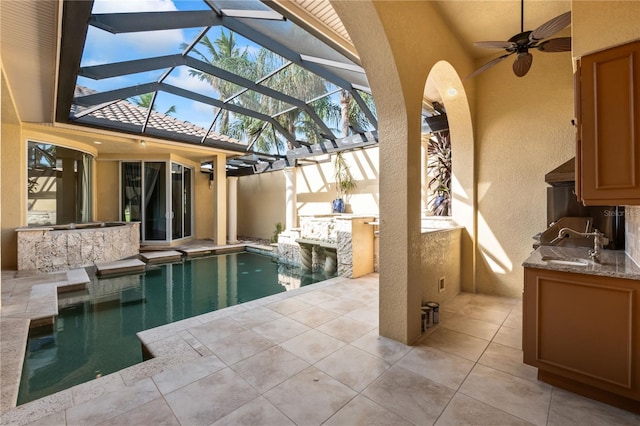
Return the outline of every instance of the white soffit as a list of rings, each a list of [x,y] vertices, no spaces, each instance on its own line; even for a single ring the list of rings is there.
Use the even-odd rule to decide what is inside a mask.
[[[0,0],[0,49],[2,63],[21,121],[26,122],[52,122],[53,118],[54,92],[56,65],[57,37],[57,21],[58,1],[54,0],[22,1],[14,0]]]

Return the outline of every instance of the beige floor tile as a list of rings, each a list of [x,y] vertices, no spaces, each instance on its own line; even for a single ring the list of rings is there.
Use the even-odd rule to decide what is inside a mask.
[[[397,365],[450,388],[457,390],[475,364],[468,360],[442,351],[434,348],[423,346],[416,346],[404,357],[397,364]]]
[[[294,299],[313,305],[317,305],[329,301],[334,300],[335,296],[332,295],[321,290],[313,291],[294,297]]]
[[[552,395],[548,426],[598,426],[605,425],[636,426],[640,424],[640,416],[627,411],[622,410],[557,388],[553,388]]]
[[[259,395],[257,391],[232,370],[227,368],[206,377],[166,395],[165,399],[182,425],[209,425],[255,398]]]
[[[502,326],[498,331],[494,337],[493,342],[516,349],[522,350],[522,329],[518,327],[518,329],[505,326]]]
[[[80,384],[71,388],[74,405],[81,404],[94,398],[99,397],[106,393],[125,388],[125,384],[121,377],[117,372],[91,381]]]
[[[28,423],[28,426],[65,426],[66,419],[66,415],[65,410],[63,410],[49,415],[41,419],[31,423]],[[0,422],[1,425],[5,423]]]
[[[478,294],[474,294],[470,300],[470,304],[478,305],[490,309],[495,310],[499,310],[509,312],[515,307],[519,300],[518,299],[508,298],[490,295]]]
[[[284,300],[273,303],[266,305],[266,307],[274,311],[283,315],[289,315],[293,313],[301,310],[306,309],[312,306],[308,303],[302,301],[295,298],[289,298]]]
[[[108,420],[116,416],[133,409],[141,406],[161,396],[161,395],[151,379],[144,379],[133,385],[107,394],[101,397],[90,400],[82,404],[76,405],[68,409],[66,414],[68,425],[94,425]]]
[[[533,425],[526,421],[460,393],[457,393],[453,398],[438,420],[435,424],[437,426],[527,426]]]
[[[458,313],[461,309],[467,305],[471,299],[473,295],[469,293],[460,293],[452,298],[445,301],[440,304],[440,311],[446,311],[454,313]]]
[[[388,370],[361,394],[400,416],[418,425],[429,425],[434,423],[454,394],[453,390],[398,366],[394,366]]]
[[[359,392],[364,389],[390,367],[390,364],[379,358],[353,346],[347,345],[315,364],[316,367],[342,383]]]
[[[354,391],[314,367],[309,367],[264,394],[269,401],[295,423],[299,425],[320,425],[350,401],[356,395]]]
[[[252,330],[265,338],[275,344],[277,344],[308,331],[310,328],[301,323],[287,317],[281,318],[252,328]]]
[[[331,320],[339,316],[340,314],[333,311],[326,310],[321,308],[317,306],[312,306],[311,308],[299,311],[290,315],[288,317],[304,324],[309,327],[314,328]]]
[[[142,425],[167,426],[179,426],[180,424],[163,398],[158,398],[148,403],[133,409],[129,411],[114,417],[100,424],[100,426]]]
[[[226,367],[226,366],[216,355],[211,355],[168,369],[151,377],[162,394],[167,394],[173,391],[205,377]]]
[[[351,343],[351,345],[364,350],[392,364],[396,362],[410,351],[411,347],[390,339],[380,336],[378,330],[373,330]]]
[[[278,346],[273,347],[235,364],[232,368],[249,383],[261,393],[265,392],[308,367],[309,364],[286,350]]]
[[[247,330],[240,333],[218,340],[207,345],[210,350],[229,366],[239,361],[254,355],[273,346],[273,343],[254,331]]]
[[[489,322],[496,324],[501,325],[509,314],[509,310],[497,309],[486,307],[480,305],[469,303],[458,312],[458,313],[474,319]]]
[[[282,315],[270,309],[263,307],[256,307],[241,313],[232,316],[231,318],[238,323],[244,327],[248,328],[252,328],[263,324],[283,317]]]
[[[517,349],[491,342],[478,362],[481,364],[530,381],[537,382],[537,368],[527,365],[523,363],[523,352]]]
[[[413,424],[394,413],[379,405],[367,398],[360,395],[350,401],[350,402],[322,425],[325,426],[412,426]]]
[[[126,386],[130,386],[144,379],[149,378],[166,370],[177,366],[183,364],[188,361],[201,358],[198,354],[197,356],[190,359],[184,359],[173,357],[167,357],[153,358],[148,360],[123,369],[118,372]]]
[[[494,336],[500,327],[499,325],[492,323],[475,319],[461,315],[447,320],[441,327],[466,334],[486,340],[491,340]]]
[[[360,302],[343,298],[339,298],[319,304],[318,306],[324,309],[330,310],[336,312],[340,314],[346,314],[355,310],[360,309],[366,306],[366,305]]]
[[[264,397],[260,396],[213,423],[211,426],[255,426],[259,425],[270,426],[286,426],[295,424],[277,409],[267,400]]]
[[[344,292],[340,297],[358,302],[364,305],[374,302],[378,301],[379,295],[377,291],[372,291],[368,289],[363,289],[357,288]]]
[[[345,316],[373,326],[378,328],[379,320],[379,310],[377,304],[374,306],[370,306],[364,307],[348,313]]]
[[[230,318],[222,318],[209,322],[205,324],[189,328],[188,327],[188,332],[194,336],[198,341],[204,345],[211,343],[228,336],[239,333],[247,329]]]
[[[375,328],[375,325],[364,323],[345,316],[342,316],[316,327],[317,330],[343,341],[349,343],[361,337]]]
[[[5,413],[0,416],[0,425],[23,425],[40,420],[48,416],[66,409],[73,406],[71,390],[67,389],[62,391],[19,406]]]
[[[540,382],[534,383],[482,365],[477,364],[462,385],[459,391],[467,395],[508,413],[538,425],[546,425],[551,395],[551,386]]]
[[[345,343],[337,339],[315,330],[310,330],[284,342],[280,346],[297,356],[312,364],[324,358],[342,347]]]
[[[431,347],[474,361],[478,360],[489,343],[488,341],[447,329],[441,328],[423,340],[422,344]]]
[[[522,329],[522,311],[520,310],[512,310],[504,322],[503,325],[511,328]]]

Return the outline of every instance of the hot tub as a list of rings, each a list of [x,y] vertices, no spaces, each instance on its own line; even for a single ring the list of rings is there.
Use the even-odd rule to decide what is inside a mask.
[[[16,229],[18,242],[18,270],[31,270],[43,272],[61,271],[81,267],[91,266],[97,262],[108,262],[129,257],[139,254],[139,222],[93,222],[95,223],[59,225],[44,227],[25,227]]]

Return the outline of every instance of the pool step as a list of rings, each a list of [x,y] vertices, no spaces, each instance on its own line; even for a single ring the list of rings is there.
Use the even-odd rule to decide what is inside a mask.
[[[183,254],[181,252],[173,250],[160,250],[162,251],[157,251],[140,253],[139,257],[148,264],[159,263],[165,263],[169,262],[178,261],[181,259]]]
[[[140,260],[136,259],[126,259],[117,261],[101,263],[96,263],[97,275],[102,276],[131,273],[139,273],[144,272],[146,264]]]

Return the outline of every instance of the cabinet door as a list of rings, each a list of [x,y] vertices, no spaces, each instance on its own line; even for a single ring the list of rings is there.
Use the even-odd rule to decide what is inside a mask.
[[[640,41],[639,41],[581,57],[580,77],[581,116],[579,120],[582,132],[581,143],[581,194],[585,205],[607,205],[618,204],[635,205],[640,204]]]
[[[526,268],[525,273],[525,288],[523,308],[523,342],[524,362],[556,375],[634,400],[640,400],[640,330],[637,310],[640,298],[638,281]]]

